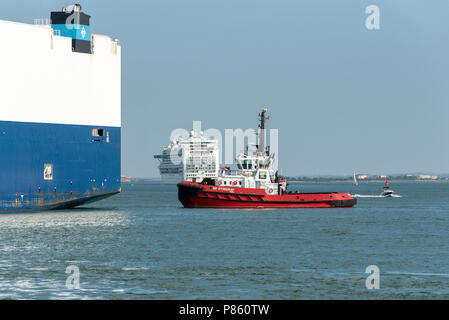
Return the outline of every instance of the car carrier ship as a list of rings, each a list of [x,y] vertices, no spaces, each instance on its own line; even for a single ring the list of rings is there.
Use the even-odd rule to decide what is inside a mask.
[[[201,181],[184,181],[178,184],[178,198],[184,207],[193,208],[316,208],[353,207],[358,201],[348,193],[331,192],[306,193],[297,191],[293,192],[287,191],[287,180],[281,177],[273,168],[274,156],[269,147],[265,147],[265,125],[267,109],[263,109],[260,115],[257,149],[253,152],[241,152],[236,159],[238,170],[234,172],[228,167],[222,168],[218,176],[212,179],[207,177]]]
[[[92,34],[90,28],[90,16],[82,12],[81,6],[77,4],[51,13],[48,23],[28,24],[0,20],[0,32],[2,36],[0,55],[0,213],[70,208],[102,199],[120,192],[121,94],[121,48],[118,41],[107,36]]]

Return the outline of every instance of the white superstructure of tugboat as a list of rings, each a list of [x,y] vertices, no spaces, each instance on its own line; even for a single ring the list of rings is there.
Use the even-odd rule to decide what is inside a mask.
[[[251,153],[249,150],[240,152],[235,159],[238,170],[237,172],[233,172],[227,168],[221,168],[217,181],[218,185],[229,186],[234,186],[244,188],[251,188],[264,189],[267,194],[274,195],[286,194],[287,184],[286,179],[281,179],[278,174],[273,168],[275,154],[270,152],[269,147],[265,147],[265,121],[269,118],[266,117],[267,109],[263,109],[259,115],[260,119],[258,137],[258,143],[256,146],[256,150]]]

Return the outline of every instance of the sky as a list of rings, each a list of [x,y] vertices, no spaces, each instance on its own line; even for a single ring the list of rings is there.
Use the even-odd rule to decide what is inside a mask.
[[[191,129],[193,120],[201,120],[204,129],[256,128],[258,111],[268,106],[270,117],[268,128],[279,129],[278,155],[281,173],[291,175],[351,175],[357,173],[387,174],[412,172],[449,173],[449,129],[446,124],[449,117],[449,2],[445,0],[423,1],[401,0],[340,0],[164,0],[128,1],[79,0],[85,13],[91,15],[91,32],[118,38],[122,46],[122,175],[134,177],[158,177],[157,160],[152,157],[170,142],[170,133],[177,128]],[[47,18],[51,12],[73,3],[65,0],[6,0],[0,2],[0,19],[32,23],[34,18]],[[367,30],[365,8],[370,5],[379,6],[380,30]]]

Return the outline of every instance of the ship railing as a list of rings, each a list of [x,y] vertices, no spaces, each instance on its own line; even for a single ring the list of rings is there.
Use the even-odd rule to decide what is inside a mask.
[[[219,177],[233,176],[237,176],[241,175],[242,176],[244,175],[241,170],[237,170],[234,169],[230,170],[219,170]]]
[[[47,18],[36,18],[34,19],[33,20],[35,25],[50,25],[51,23],[51,19]]]
[[[71,192],[64,193],[60,193],[48,192],[50,193],[30,194],[19,195],[13,196],[9,196],[8,199],[0,200],[0,208],[22,209],[26,209],[35,208],[45,205],[54,204],[60,201],[64,201],[71,200],[78,198],[81,196],[87,196],[91,195],[96,192],[79,193]]]

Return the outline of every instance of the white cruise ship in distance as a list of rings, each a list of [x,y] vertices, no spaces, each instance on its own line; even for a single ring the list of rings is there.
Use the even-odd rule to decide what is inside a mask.
[[[182,181],[200,182],[205,178],[217,178],[219,170],[219,159],[218,140],[206,138],[202,132],[197,132],[191,131],[190,136],[186,139],[177,138],[164,148],[161,154],[154,155],[154,157],[160,161],[159,168],[162,182],[166,184],[176,184]]]

